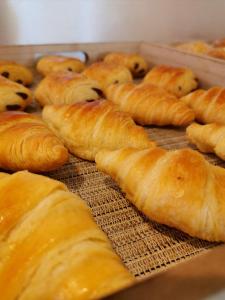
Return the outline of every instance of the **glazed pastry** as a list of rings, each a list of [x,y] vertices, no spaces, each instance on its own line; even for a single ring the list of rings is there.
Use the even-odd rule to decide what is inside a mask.
[[[46,177],[23,171],[0,178],[0,217],[1,221],[0,232],[0,252],[1,256],[0,273],[1,300],[19,300],[56,299],[73,300],[98,299],[106,295],[131,284],[134,280],[133,276],[126,270],[119,258],[114,252],[107,237],[96,224],[87,205],[76,194],[70,193],[64,184]]]
[[[129,146],[142,149],[155,146],[155,143],[149,140],[148,135],[143,128],[136,125],[133,121],[130,116],[125,113],[118,111],[116,106],[115,106],[108,101],[95,101],[91,103],[82,102],[71,105],[45,106],[43,112],[43,118],[50,128],[64,143],[70,152],[81,158],[89,160],[94,160],[97,152],[102,149],[111,149],[111,150]]]
[[[68,152],[61,142],[47,127],[39,117],[33,115],[21,112],[4,112],[0,114],[0,168],[13,171],[26,169],[35,172],[40,172],[54,170],[66,163],[68,159]]]
[[[212,57],[221,59],[225,59],[225,48],[217,48],[210,50],[208,53],[208,55]]]
[[[48,75],[40,82],[35,91],[35,99],[43,106],[49,104],[67,104],[74,103],[86,100],[94,100],[98,99],[102,97],[103,93],[99,84],[95,81],[87,78],[83,75],[66,71],[64,72],[58,72],[52,73]]]
[[[65,71],[69,71],[78,73],[82,72],[85,68],[85,64],[81,61],[79,59],[75,58],[54,55],[52,56],[45,56],[40,59],[37,64],[37,68],[38,72],[45,76],[52,72]]]
[[[200,54],[207,54],[207,53],[211,48],[211,46],[205,42],[200,40],[196,41],[194,41],[181,44],[180,44],[177,46],[176,47],[177,49],[184,50],[191,53]]]
[[[198,84],[197,80],[194,76],[193,72],[190,69],[186,68],[181,68],[169,66],[161,65],[155,67],[147,73],[144,79],[144,82],[147,82],[155,85],[159,87],[163,88],[179,97],[183,96],[189,93],[195,89],[197,88]]]
[[[180,99],[181,100],[194,110],[196,116],[196,120],[202,123],[216,123],[225,124],[225,88],[219,87],[214,87],[207,90],[199,89]]]
[[[128,148],[114,151],[104,150],[100,152],[96,155],[97,168],[111,176],[119,185],[130,201],[142,212],[152,220],[181,230],[190,235],[210,241],[225,241],[225,183],[225,169],[211,164],[198,152],[190,149],[185,149],[169,151],[159,148],[140,150]]]
[[[16,82],[20,84],[27,85],[31,85],[33,81],[33,75],[31,71],[26,67],[20,64],[18,64],[12,61],[8,61],[0,60],[0,75],[2,75],[4,77]]]
[[[109,54],[105,56],[104,61],[106,62],[118,64],[122,65],[126,67],[131,71],[132,75],[136,78],[142,77],[146,74],[148,67],[148,65],[144,58],[138,54],[124,53],[112,52],[114,53],[109,53]]]
[[[128,112],[137,123],[143,125],[157,125],[161,126],[166,125],[185,126],[191,123],[194,119],[194,112],[185,105],[180,101],[174,95],[169,93],[165,90],[156,86],[146,83],[138,85],[131,83],[127,83],[123,84],[117,85],[112,85],[108,87],[107,92],[107,98],[112,101],[118,105],[121,111]]]
[[[225,126],[214,123],[205,125],[201,125],[196,123],[192,123],[186,130],[188,139],[192,142],[191,143],[195,144],[200,151],[207,153],[214,153],[219,157],[224,160],[225,160]]]
[[[87,68],[85,70],[83,73],[86,76],[91,79],[98,81],[103,90],[107,90],[106,89],[110,84],[119,83],[131,82],[132,80],[132,76],[130,71],[125,67],[114,63],[98,62],[91,65]]]
[[[32,94],[30,90],[22,85],[14,82],[5,78],[2,76],[0,76],[0,112],[14,110],[24,110],[32,101]]]

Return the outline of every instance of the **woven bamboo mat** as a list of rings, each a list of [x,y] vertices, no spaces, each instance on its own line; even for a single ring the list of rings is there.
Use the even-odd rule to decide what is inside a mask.
[[[156,223],[149,220],[139,212],[126,199],[115,182],[108,176],[103,174],[97,170],[95,164],[71,156],[68,164],[56,171],[48,174],[51,177],[60,180],[66,184],[71,191],[80,195],[88,204],[91,207],[94,218],[108,236],[112,243],[113,247],[130,271],[138,278],[149,276],[179,262],[187,259],[217,245],[216,243],[211,243],[201,240],[193,238],[177,230]],[[185,133],[183,129],[163,128],[156,128],[152,127],[147,129],[151,138],[157,141],[158,145],[168,149],[176,149],[190,146],[185,138]],[[213,163],[225,166],[225,163],[218,159],[213,155],[205,155]]]

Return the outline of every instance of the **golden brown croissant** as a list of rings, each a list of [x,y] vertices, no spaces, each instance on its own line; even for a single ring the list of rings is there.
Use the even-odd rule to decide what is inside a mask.
[[[83,62],[76,58],[54,55],[51,56],[45,56],[40,59],[37,64],[37,68],[38,72],[45,76],[50,73],[52,72],[63,71],[68,71],[80,73],[81,72],[85,69],[85,65]]]
[[[114,53],[110,53],[105,56],[104,61],[107,62],[111,63],[120,64],[126,67],[131,71],[132,75],[136,78],[142,77],[146,74],[148,67],[148,65],[146,61],[143,57],[138,54],[126,53],[112,52]]]
[[[43,118],[44,120],[55,134],[62,140],[70,152],[84,159],[90,160],[94,160],[97,152],[102,149],[106,148],[111,150],[129,146],[142,149],[155,146],[155,143],[149,140],[148,135],[143,128],[136,125],[129,115],[118,111],[116,106],[115,106],[108,101],[95,101],[91,103],[82,102],[71,105],[46,106],[43,111]]]
[[[201,125],[196,123],[192,123],[186,130],[188,139],[194,144],[197,146],[200,151],[208,153],[213,153],[213,152],[219,157],[224,160],[225,160],[225,126],[214,123],[205,125]]]
[[[127,198],[141,211],[151,219],[160,223],[179,229],[192,236],[212,241],[225,241],[225,169],[211,164],[198,152],[190,149],[185,149],[169,151],[159,148],[141,150],[129,148],[114,151],[104,150],[100,152],[96,155],[96,159],[97,167],[102,171],[112,176],[126,194]]]
[[[132,76],[130,70],[123,66],[114,63],[98,62],[91,65],[87,68],[84,70],[83,74],[89,78],[98,81],[100,85],[104,91],[111,84],[118,83],[131,82],[132,80]]]
[[[0,77],[0,112],[14,110],[22,110],[26,108],[32,101],[32,94],[30,90],[22,85],[7,79],[1,76]]]
[[[152,124],[161,126],[163,125],[167,125],[184,126],[189,124],[193,121],[194,117],[194,112],[181,102],[175,96],[160,88],[147,83],[136,85],[132,83],[124,83],[126,84],[114,85],[110,85],[107,90],[106,94],[108,99],[112,101],[117,104],[122,111],[128,112],[137,123],[144,125],[148,125]]]
[[[68,152],[61,142],[47,127],[40,118],[30,114],[19,112],[4,112],[0,114],[0,168],[14,171],[27,169],[34,172],[41,172],[55,169],[63,165],[68,159]]]
[[[0,253],[1,257],[0,272],[0,281],[1,299],[8,300],[50,300],[54,299],[73,300],[96,299],[130,284],[134,281],[133,277],[125,268],[119,258],[114,252],[107,237],[98,227],[92,217],[90,210],[85,203],[75,194],[70,193],[64,184],[46,177],[23,171],[10,175],[0,177]]]
[[[70,72],[66,71],[64,72],[58,72],[52,73],[48,75],[40,82],[35,91],[35,99],[43,106],[47,104],[67,104],[74,103],[86,100],[94,100],[98,99],[102,97],[103,93],[100,86],[97,82],[93,80],[88,78],[81,74],[77,74]]]
[[[26,67],[20,64],[10,61],[0,60],[0,75],[2,75],[4,77],[23,85],[28,85],[32,84],[33,80],[33,75],[31,71]]]
[[[163,88],[179,97],[183,96],[187,94],[198,87],[198,83],[193,73],[190,69],[186,68],[181,68],[169,66],[161,65],[155,67],[147,73],[144,79],[144,82],[147,82]]]
[[[207,54],[207,53],[211,48],[211,46],[204,41],[198,40],[194,41],[193,41],[185,43],[180,44],[176,46],[177,49],[184,50],[188,52],[199,54]]]
[[[204,90],[200,89],[193,92],[185,96],[180,99],[181,100],[194,110],[196,116],[196,120],[203,123],[216,123],[225,124],[225,88],[219,87],[213,87],[208,90]]]

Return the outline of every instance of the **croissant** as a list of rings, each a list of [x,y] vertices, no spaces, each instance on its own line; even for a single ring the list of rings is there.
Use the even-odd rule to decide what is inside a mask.
[[[114,52],[106,55],[104,59],[105,62],[110,63],[120,64],[126,67],[131,71],[132,75],[136,78],[142,77],[146,74],[148,67],[148,65],[146,61],[143,57],[138,54],[124,53]]]
[[[52,73],[48,75],[40,82],[35,91],[34,95],[36,100],[43,106],[47,104],[68,104],[82,101],[87,100],[94,100],[98,99],[102,97],[103,93],[99,84],[95,81],[87,78],[83,75],[66,71],[64,72],[58,72]]]
[[[22,110],[26,108],[32,101],[32,94],[30,90],[22,85],[7,79],[2,76],[0,76],[0,112],[14,110]]]
[[[1,221],[0,232],[0,252],[1,256],[0,273],[1,300],[17,300],[57,299],[72,300],[97,299],[109,293],[131,284],[134,280],[133,276],[129,273],[113,250],[108,239],[93,220],[90,210],[84,202],[75,194],[70,193],[64,184],[46,177],[23,171],[4,177],[0,177],[0,217]]]
[[[189,124],[193,121],[194,117],[194,112],[185,105],[180,101],[173,95],[162,89],[149,83],[145,83],[138,85],[131,83],[126,83],[124,84],[116,85],[112,85],[108,87],[106,94],[108,99],[115,103],[119,106],[121,110],[129,113],[136,122],[142,125],[148,125],[152,124],[161,126],[166,125],[184,126]]]
[[[200,125],[196,123],[192,123],[186,130],[188,139],[194,144],[195,144],[200,151],[208,153],[213,153],[213,152],[219,157],[224,160],[225,160],[225,126],[214,123],[205,125]]]
[[[91,103],[82,102],[71,105],[46,106],[43,111],[42,115],[44,120],[50,128],[64,143],[70,152],[81,158],[89,160],[94,160],[96,153],[100,150],[105,148],[111,150],[129,146],[142,149],[155,146],[155,143],[149,140],[148,135],[143,128],[136,125],[133,121],[130,116],[122,112],[117,111],[117,107],[112,104],[108,101],[95,101]]]
[[[33,81],[33,75],[31,71],[26,67],[22,65],[15,62],[11,61],[0,60],[0,75],[2,75],[4,77],[16,82],[20,84],[27,85],[31,85]]]
[[[115,63],[100,62],[96,62],[84,70],[83,74],[89,78],[98,81],[103,90],[104,91],[111,84],[116,83],[120,83],[131,82],[132,80],[132,76],[130,71],[125,66],[119,65]]]
[[[194,110],[196,116],[196,120],[203,123],[212,123],[217,122],[215,123],[225,124],[225,88],[219,87],[213,87],[208,90],[204,90],[200,89],[193,92],[181,98],[180,100],[187,104],[191,108]]]
[[[191,53],[202,54],[207,54],[207,53],[211,48],[211,46],[205,42],[200,40],[196,40],[198,41],[193,41],[185,43],[180,44],[176,46],[177,49],[184,50]]]
[[[45,56],[40,59],[37,64],[37,68],[38,72],[45,76],[52,72],[63,71],[68,71],[81,73],[85,68],[85,64],[81,61],[79,59],[75,58],[54,55],[52,56]]]
[[[40,172],[53,170],[65,164],[68,159],[68,152],[61,142],[47,127],[40,118],[33,115],[21,112],[1,112],[0,117],[0,168],[14,171],[27,169],[34,172]]]
[[[179,97],[183,96],[189,93],[193,90],[197,88],[198,84],[197,80],[194,76],[193,72],[190,69],[186,68],[178,68],[170,66],[160,65],[155,67],[147,73],[144,79],[144,82],[147,82],[163,88]]]
[[[97,168],[102,171],[110,175],[119,185],[126,194],[127,198],[141,211],[152,220],[179,229],[192,236],[204,239],[210,241],[225,241],[225,184],[225,169],[211,164],[198,152],[190,149],[185,149],[169,151],[159,148],[141,150],[129,148],[125,148],[114,151],[103,150],[96,155]]]

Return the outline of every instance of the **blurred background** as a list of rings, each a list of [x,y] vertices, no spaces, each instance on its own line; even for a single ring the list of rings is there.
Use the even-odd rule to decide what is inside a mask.
[[[142,40],[160,42],[167,42],[194,39],[204,39],[208,40],[225,36],[225,24],[224,20],[225,4],[225,0],[0,0],[0,44],[33,44],[56,43],[91,42],[108,41],[138,41]]]

